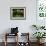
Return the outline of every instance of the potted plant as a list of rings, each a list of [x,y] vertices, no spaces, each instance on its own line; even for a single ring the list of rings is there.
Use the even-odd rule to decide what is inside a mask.
[[[33,35],[36,37],[38,42],[40,43],[40,41],[42,38],[46,38],[43,36],[46,36],[45,34],[46,34],[45,32],[35,32]]]

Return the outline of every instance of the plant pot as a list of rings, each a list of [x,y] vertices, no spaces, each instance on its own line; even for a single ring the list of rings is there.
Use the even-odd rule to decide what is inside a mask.
[[[43,43],[45,39],[38,39],[37,42],[41,44],[42,43]]]
[[[40,39],[40,43],[44,43],[44,40],[46,39]]]

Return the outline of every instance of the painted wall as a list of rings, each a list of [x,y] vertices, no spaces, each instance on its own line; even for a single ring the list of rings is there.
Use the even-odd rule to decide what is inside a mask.
[[[30,37],[32,37],[32,32],[35,32],[33,31],[32,30],[31,25],[34,24],[36,24],[36,0],[0,0],[0,34],[2,34],[6,32],[10,32],[10,29],[8,28],[15,27],[19,27],[19,32],[26,32],[24,33],[29,32],[30,33]],[[22,7],[26,7],[26,20],[10,20],[10,7],[19,7],[17,6]],[[0,36],[0,38],[1,38],[1,37]]]

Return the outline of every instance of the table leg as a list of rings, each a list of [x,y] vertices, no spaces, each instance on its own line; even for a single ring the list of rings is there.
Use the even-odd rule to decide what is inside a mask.
[[[5,33],[5,40],[4,43],[5,41],[5,46],[7,46],[7,35]]]

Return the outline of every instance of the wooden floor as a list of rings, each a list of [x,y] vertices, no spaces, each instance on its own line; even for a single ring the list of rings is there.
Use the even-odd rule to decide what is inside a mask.
[[[7,46],[15,46],[15,41],[14,43],[10,42],[10,44],[9,42]],[[32,42],[31,44],[30,42],[30,46],[37,46],[37,43]],[[3,41],[2,44],[0,41],[0,46],[4,46],[4,45]],[[42,46],[46,46],[46,43],[42,44],[44,45],[40,45]],[[22,46],[22,45],[21,44],[21,46]],[[25,45],[24,44],[24,46],[25,46]]]

